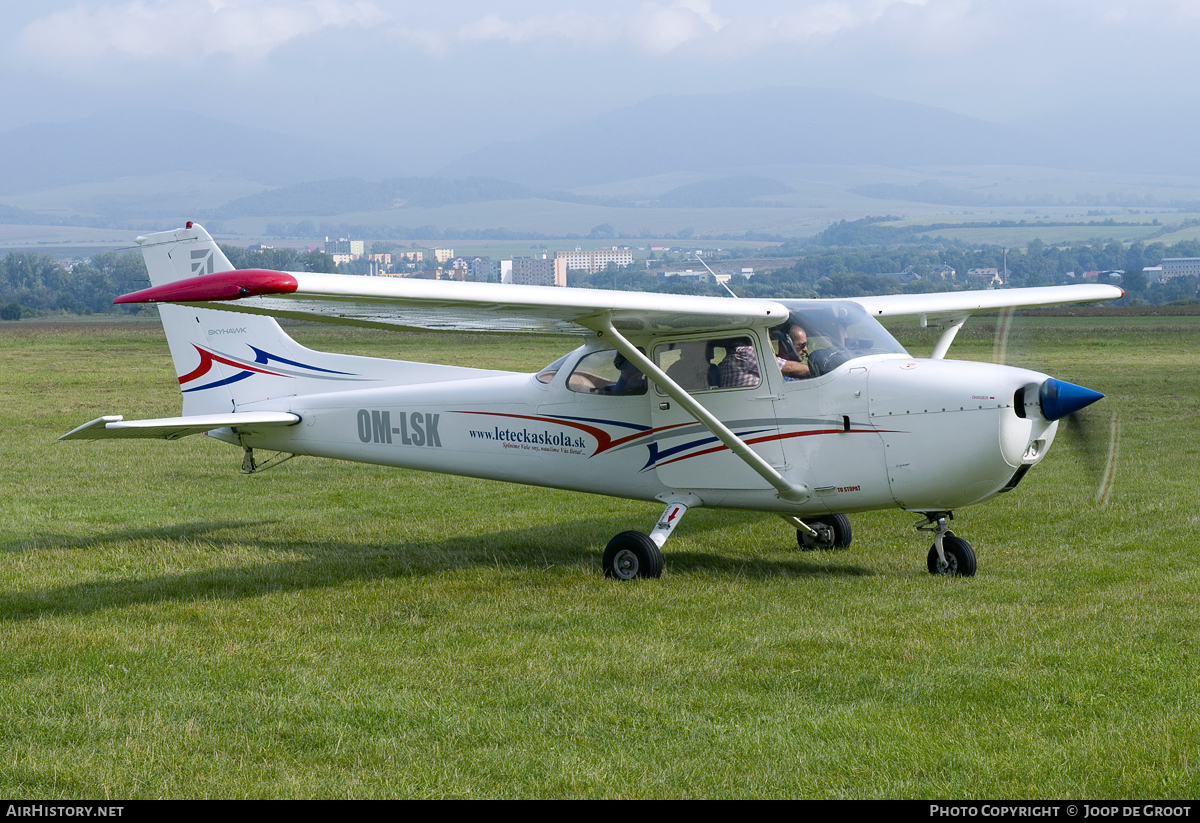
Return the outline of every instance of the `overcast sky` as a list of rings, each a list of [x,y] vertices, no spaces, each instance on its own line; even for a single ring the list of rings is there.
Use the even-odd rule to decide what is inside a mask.
[[[70,121],[108,107],[136,105],[143,101],[291,133],[319,136],[351,135],[365,143],[394,146],[419,174],[498,138],[521,137],[653,95],[800,85],[849,88],[937,106],[994,121],[1027,125],[1048,114],[1078,122],[1079,128],[1103,128],[1110,120],[1153,117],[1157,106],[1194,113],[1200,100],[1200,0],[602,0],[519,0],[515,2],[364,0],[129,0],[94,2],[6,0],[0,7],[1,132],[38,121]]]

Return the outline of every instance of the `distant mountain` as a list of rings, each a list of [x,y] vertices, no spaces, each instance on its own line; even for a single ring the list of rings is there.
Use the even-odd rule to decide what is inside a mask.
[[[650,204],[656,207],[667,208],[692,207],[696,208],[717,207],[740,207],[770,205],[762,199],[767,196],[793,193],[792,188],[774,179],[749,175],[741,175],[697,182],[672,189],[655,198]]]
[[[221,218],[252,216],[270,216],[333,215],[359,211],[377,211],[405,206],[432,207],[462,203],[531,198],[537,195],[526,187],[504,181],[478,177],[460,180],[410,177],[385,179],[377,183],[357,178],[347,178],[309,182],[282,187],[234,200],[214,210],[210,216]]]
[[[125,177],[187,171],[230,174],[271,185],[382,171],[341,149],[261,129],[255,129],[198,115],[150,107],[139,106],[111,110],[71,123],[29,125],[0,135],[0,196],[70,185],[107,181]]]
[[[681,171],[716,171],[788,164],[841,164],[904,167],[934,165],[1069,165],[1070,157],[1050,143],[1016,130],[934,107],[885,98],[862,92],[827,89],[779,88],[736,93],[658,96],[525,141],[496,143],[472,153],[438,171],[440,177],[488,176],[512,180],[539,189],[565,189]]]
[[[566,192],[539,192],[513,182],[483,177],[452,179],[437,177],[402,177],[373,182],[357,178],[344,178],[309,182],[280,187],[234,200],[208,212],[205,217],[228,218],[255,216],[325,216],[361,211],[378,211],[403,207],[434,208],[447,205],[536,198],[594,205],[629,206],[629,202],[623,199],[573,194]]]
[[[485,177],[450,179],[439,177],[404,177],[371,182],[356,177],[316,181],[284,186],[234,200],[208,212],[203,216],[222,219],[255,216],[326,216],[365,211],[378,211],[403,207],[433,208],[446,205],[504,200],[541,199],[622,207],[634,206],[633,202],[623,199],[576,195],[559,191],[537,191],[516,183]],[[737,176],[698,182],[675,188],[646,203],[661,208],[772,205],[761,200],[766,196],[792,193],[791,187],[772,179],[753,176]]]

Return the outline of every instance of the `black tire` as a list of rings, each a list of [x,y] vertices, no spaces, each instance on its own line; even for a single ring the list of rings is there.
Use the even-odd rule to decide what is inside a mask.
[[[621,580],[629,580],[637,578],[657,578],[662,575],[663,561],[660,549],[646,534],[635,531],[625,531],[612,538],[606,546],[602,563],[606,577]]]
[[[850,546],[852,539],[852,533],[850,521],[844,514],[834,514],[806,520],[807,524],[818,532],[818,538],[814,538],[801,530],[797,530],[797,540],[801,551],[823,550],[821,551],[846,549]]]
[[[947,532],[943,539],[943,548],[947,562],[944,568],[940,563],[936,545],[931,547],[928,557],[928,569],[931,574],[970,577],[976,574],[976,555],[968,542],[956,536],[951,532]]]

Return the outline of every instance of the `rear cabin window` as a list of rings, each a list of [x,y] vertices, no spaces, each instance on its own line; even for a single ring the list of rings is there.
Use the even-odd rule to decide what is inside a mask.
[[[677,384],[690,393],[735,388],[757,387],[762,382],[752,338],[748,336],[674,342],[660,345],[655,350],[655,361]],[[666,394],[659,387],[658,394]]]

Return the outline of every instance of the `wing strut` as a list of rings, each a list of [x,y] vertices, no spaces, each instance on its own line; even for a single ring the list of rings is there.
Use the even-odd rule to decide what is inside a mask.
[[[681,406],[751,468],[777,490],[781,499],[794,503],[802,503],[812,497],[807,485],[794,483],[785,478],[763,458],[684,390],[663,371],[616,330],[608,316],[593,319],[600,334],[609,338],[618,351],[663,389],[665,393]]]
[[[958,332],[970,315],[969,313],[956,315],[944,319],[944,329],[937,342],[929,359],[943,359]]]

